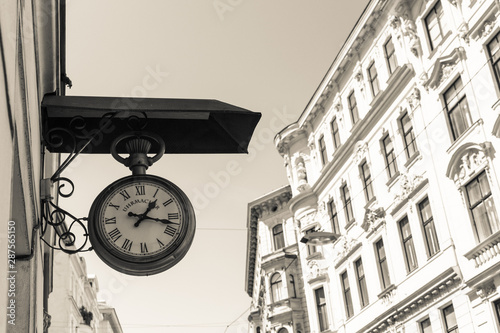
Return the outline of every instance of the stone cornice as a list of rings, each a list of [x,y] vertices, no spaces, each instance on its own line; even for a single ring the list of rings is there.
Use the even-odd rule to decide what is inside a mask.
[[[258,234],[258,222],[260,218],[269,216],[285,212],[288,212],[288,202],[292,196],[291,190],[290,186],[286,186],[249,203],[248,207],[247,226],[247,250],[246,281],[247,282],[246,289],[247,293],[252,297],[254,281],[255,269],[257,256]]]

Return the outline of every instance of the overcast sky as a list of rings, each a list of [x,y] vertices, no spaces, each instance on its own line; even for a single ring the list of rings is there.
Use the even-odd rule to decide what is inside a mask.
[[[245,292],[246,236],[247,203],[288,183],[282,161],[273,143],[273,137],[279,130],[298,119],[369,0],[317,0],[308,2],[301,0],[209,0],[142,1],[122,0],[67,0],[67,73],[74,85],[66,95],[174,98],[204,98],[218,100],[263,114],[254,134],[248,155],[166,155],[147,172],[166,178],[177,184],[190,198],[196,210],[197,228],[193,245],[184,259],[168,271],[151,277],[131,277],[112,271],[92,253],[85,255],[88,273],[97,274],[100,286],[100,297],[115,307],[125,333],[223,333],[229,324],[228,333],[245,333],[248,325],[247,316],[251,300]],[[131,174],[129,170],[115,161],[111,156],[82,155],[62,174],[75,182],[75,195],[61,202],[62,207],[79,216],[87,216],[93,200],[103,188],[117,179]]]

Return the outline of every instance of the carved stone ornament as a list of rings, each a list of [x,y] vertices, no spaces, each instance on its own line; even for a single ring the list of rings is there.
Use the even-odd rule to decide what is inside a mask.
[[[320,266],[318,262],[316,260],[312,260],[308,262],[307,276],[307,280],[310,281],[321,277],[325,275],[326,273],[326,268]]]
[[[480,38],[484,38],[490,34],[494,28],[496,24],[496,21],[494,21],[486,20],[483,25],[483,27],[479,35]]]
[[[401,202],[405,200],[420,184],[424,179],[422,175],[417,175],[409,173],[405,173],[401,175],[399,183],[399,189],[394,197],[394,203],[396,206]]]
[[[378,207],[376,208],[366,208],[363,224],[360,226],[368,233],[374,230],[380,222],[384,221],[385,215],[385,211],[382,207]]]
[[[496,290],[495,284],[491,281],[492,282],[486,283],[476,288],[476,293],[481,299],[485,299],[495,292]]]
[[[299,219],[301,228],[305,228],[309,225],[317,221],[317,216],[316,218],[317,212],[318,211],[314,211],[307,214]]]
[[[442,57],[436,60],[432,72],[429,77],[429,79],[423,84],[427,87],[434,89],[440,86],[440,84],[446,81],[455,70],[460,61],[466,59],[465,48],[461,47],[456,48],[447,56]]]
[[[411,108],[413,110],[419,106],[421,97],[420,90],[416,87],[414,87],[412,91],[408,97],[407,96],[407,101]]]
[[[479,144],[468,143],[459,148],[452,157],[449,164],[447,172],[447,177],[453,180],[458,189],[459,188],[467,183],[469,179],[483,169],[487,168],[489,164],[487,155],[492,154],[490,151],[492,143],[486,142]]]
[[[345,256],[349,254],[354,247],[355,246],[359,243],[356,239],[354,239],[347,235],[344,235],[340,236],[338,241],[335,247],[335,262],[341,261]]]
[[[358,164],[366,155],[368,149],[368,145],[366,141],[360,140],[355,144],[353,152],[353,159],[355,164]]]

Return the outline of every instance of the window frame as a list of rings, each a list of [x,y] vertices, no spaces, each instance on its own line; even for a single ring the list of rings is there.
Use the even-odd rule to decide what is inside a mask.
[[[415,133],[413,125],[412,120],[409,115],[409,113],[405,110],[403,114],[399,118],[398,120],[401,131],[402,140],[404,145],[405,153],[408,161],[412,159],[416,155],[419,153],[417,145]],[[405,129],[405,124],[409,124],[408,129]],[[410,153],[410,148],[411,146],[414,152]],[[411,141],[407,139],[409,135],[411,137]],[[404,119],[408,119],[407,123]]]
[[[395,45],[392,41],[392,37],[391,35],[383,45],[384,53],[384,55],[388,69],[389,75],[392,75],[398,66],[397,58],[395,49]],[[392,45],[392,53],[389,54],[387,47],[388,44]]]
[[[280,223],[273,226],[272,231],[274,251],[276,251],[285,247],[285,241],[283,224],[281,223]],[[281,231],[279,232],[274,231],[279,227],[281,228]],[[281,245],[283,246],[279,247],[279,243],[283,244]]]
[[[397,176],[399,173],[397,162],[397,159],[395,151],[394,143],[389,133],[385,133],[387,134],[381,139],[381,143],[384,155],[384,159],[386,170],[389,180],[390,180]],[[386,148],[391,144],[391,149],[389,150]],[[393,165],[393,171],[391,171],[391,165]]]
[[[363,185],[364,195],[365,193],[365,198],[367,203],[372,201],[375,197],[375,195],[373,187],[373,180],[371,175],[371,171],[367,161],[363,160],[359,166],[359,168]],[[364,172],[367,171],[368,175]]]
[[[489,39],[488,43],[486,45],[486,50],[490,61],[491,67],[493,71],[496,83],[497,93],[500,88],[500,31],[497,31],[497,32],[493,37]],[[495,54],[492,54],[490,45],[494,41],[498,42],[497,43],[498,47]],[[494,60],[494,56],[497,55],[498,59]]]
[[[344,302],[344,308],[346,316],[347,319],[351,318],[354,314],[354,308],[352,300],[351,290],[347,270],[344,270],[340,275],[340,280]]]
[[[459,332],[458,323],[453,305],[454,304],[449,304],[441,309],[441,313],[444,325],[445,331],[447,333],[457,333]],[[451,327],[448,326],[447,317],[445,313],[445,310],[449,309],[450,307],[453,311],[453,315],[455,318],[456,325],[455,325]]]
[[[375,62],[373,60],[367,68],[368,79],[369,81],[370,87],[372,94],[373,97],[377,96],[381,90],[380,88],[380,84],[378,78],[378,74]],[[373,68],[373,72],[372,74],[372,70]]]
[[[382,290],[385,290],[391,286],[391,280],[390,276],[388,260],[387,255],[387,251],[385,251],[385,245],[382,237],[374,243],[375,249],[375,253],[377,261],[377,266]],[[384,257],[382,258],[380,257],[380,253],[378,245],[378,244],[382,244],[384,252]]]
[[[355,93],[355,90],[352,90],[350,94],[348,95],[347,99],[350,117],[352,122],[353,126],[359,122],[359,112],[358,105]]]
[[[307,244],[308,256],[311,256],[318,252],[317,246],[309,243]],[[311,233],[316,231],[315,226],[304,231],[305,234]]]
[[[276,272],[271,275],[271,276],[269,280],[270,284],[271,294],[271,299],[272,303],[274,303],[284,299],[283,290],[283,280],[280,272]],[[277,281],[273,281],[274,276],[278,276],[278,280]]]
[[[332,136],[333,145],[336,150],[341,144],[340,136],[340,132],[336,117],[334,117],[330,123],[331,130]]]
[[[494,199],[489,178],[486,170],[483,169],[481,172],[479,172],[464,185],[465,199],[466,199],[467,209],[472,223],[472,227],[476,241],[478,244],[482,242],[492,235],[499,231],[500,231],[500,222],[494,203]],[[473,210],[477,208],[481,205],[486,203],[490,198],[492,202],[493,212],[496,217],[497,230],[494,232],[492,222],[488,220],[488,224],[487,226],[490,231],[489,234],[482,238],[478,230],[478,227],[474,215]],[[481,194],[481,199],[472,205],[468,188],[472,183],[476,182],[480,185],[479,178],[483,176],[486,180],[490,192],[485,195]],[[487,218],[491,217],[488,213]],[[481,188],[478,189],[482,192]]]
[[[444,31],[442,19],[445,13],[443,6],[440,0],[438,0],[426,14],[423,20],[424,25],[427,37],[429,47],[431,52],[435,50],[442,42],[446,37],[448,33],[449,29],[448,31]],[[435,15],[436,20],[439,30],[439,40],[434,40],[431,36],[429,26],[429,18],[431,14]],[[440,6],[440,12],[436,9]]]
[[[328,156],[325,139],[324,135],[321,135],[318,140],[318,147],[320,155],[321,165],[324,166],[328,163]]]
[[[412,272],[418,268],[418,261],[414,242],[409,219],[407,215],[406,215],[398,221],[398,226],[405,262],[406,269],[408,274]],[[405,236],[404,227],[407,227],[408,235]],[[405,223],[405,225],[402,224]]]
[[[336,206],[334,201],[332,197],[327,203],[328,212],[330,220],[332,227],[332,232],[338,234],[340,234],[340,228],[338,216],[338,211],[336,210]]]
[[[464,134],[473,124],[472,116],[465,91],[465,87],[460,76],[459,76],[442,92],[442,98],[445,108],[448,127],[450,131],[452,142],[454,142]],[[458,124],[453,116],[457,114],[458,112],[463,123],[468,122],[467,127],[458,133]],[[449,98],[446,96],[453,88],[457,92]],[[457,83],[461,83],[457,89]]]
[[[358,291],[360,302],[361,308],[363,308],[369,304],[369,299],[368,290],[366,282],[366,275],[362,260],[362,258],[361,257],[354,261],[355,276],[356,275]],[[362,273],[360,276],[360,272],[359,267],[361,267]]]
[[[329,329],[329,323],[327,307],[326,295],[324,285],[314,289],[314,290],[316,313],[318,320],[319,327],[320,333]],[[322,292],[322,296],[318,296],[320,289]],[[321,302],[320,298],[322,297],[325,301]]]
[[[432,331],[432,322],[431,322],[429,317],[427,317],[423,319],[418,322],[419,330],[420,333],[427,333],[424,330],[423,323],[427,321],[428,321],[430,329],[431,329],[431,333]]]
[[[345,183],[341,185],[341,189],[340,189],[344,212],[346,220],[346,226],[351,224],[351,223],[355,221],[353,209],[352,204],[352,196],[351,198],[349,187],[347,183]]]
[[[432,257],[436,254],[440,252],[440,246],[434,221],[434,215],[433,215],[429,197],[425,196],[424,198],[417,203],[417,208],[421,226],[427,254],[428,258]],[[430,213],[430,217],[425,220],[424,219],[422,205],[427,202],[428,209]],[[428,234],[429,228],[431,235]],[[432,237],[435,237],[433,242]]]

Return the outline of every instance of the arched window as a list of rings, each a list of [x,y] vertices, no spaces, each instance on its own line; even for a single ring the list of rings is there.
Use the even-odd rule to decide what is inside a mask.
[[[281,275],[278,271],[277,273],[272,274],[270,282],[271,286],[271,290],[272,302],[274,302],[278,301],[282,299],[282,280]]]
[[[288,333],[288,330],[286,328],[283,328],[279,329],[278,333]]]
[[[273,235],[274,251],[278,250],[284,247],[285,246],[284,241],[283,228],[282,224],[279,224],[272,228]]]
[[[256,333],[261,333],[261,329],[259,325],[256,329]]]
[[[295,284],[294,277],[291,273],[289,276],[289,297],[291,298],[295,298],[297,297],[296,294]]]

